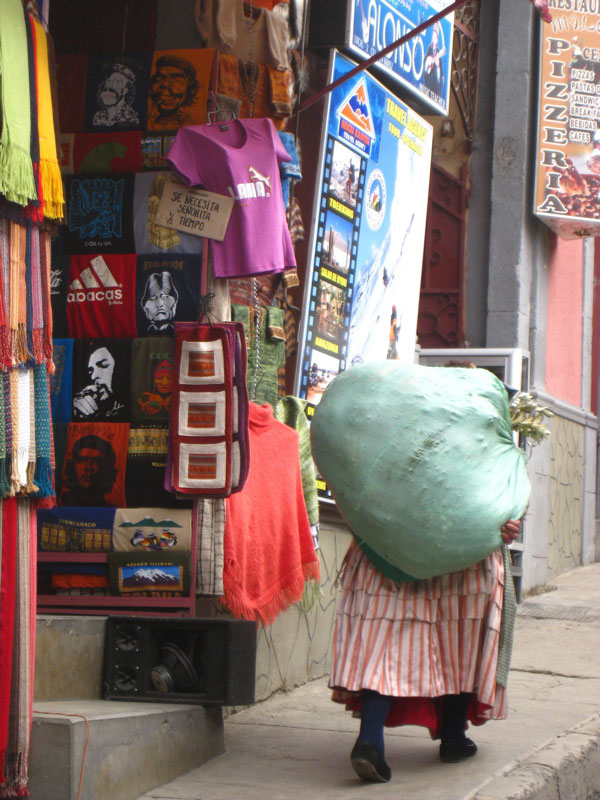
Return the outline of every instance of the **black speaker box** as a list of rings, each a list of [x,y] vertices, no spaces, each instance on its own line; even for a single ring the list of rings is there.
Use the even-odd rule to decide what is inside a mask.
[[[253,621],[222,619],[127,617],[112,616],[107,619],[104,655],[104,699],[131,700],[222,706],[248,705],[255,702],[256,645],[257,629]]]

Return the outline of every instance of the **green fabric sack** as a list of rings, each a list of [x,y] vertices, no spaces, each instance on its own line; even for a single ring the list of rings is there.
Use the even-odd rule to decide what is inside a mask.
[[[508,520],[522,517],[531,494],[523,452],[515,445],[512,435],[507,393],[500,381],[488,370],[434,367],[388,361],[354,367],[338,375],[330,384],[316,409],[311,429],[313,455],[318,468],[330,487],[340,511],[359,542],[367,545],[367,555],[376,555],[376,565],[392,578],[395,568],[418,580],[460,570],[482,559],[503,545],[499,529]]]

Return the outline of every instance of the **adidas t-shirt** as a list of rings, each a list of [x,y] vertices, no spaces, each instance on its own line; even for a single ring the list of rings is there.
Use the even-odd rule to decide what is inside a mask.
[[[192,186],[201,185],[210,191],[234,196],[235,202],[223,242],[210,240],[215,276],[219,278],[242,277],[271,272],[278,272],[297,265],[286,220],[281,187],[279,164],[291,160],[271,120],[265,119],[237,119],[224,124],[190,126],[180,129],[167,156],[167,161],[185,184]]]
[[[92,256],[71,256],[66,302],[69,336],[76,338],[118,338],[125,337],[132,338],[136,336],[135,297],[136,255],[99,254]]]

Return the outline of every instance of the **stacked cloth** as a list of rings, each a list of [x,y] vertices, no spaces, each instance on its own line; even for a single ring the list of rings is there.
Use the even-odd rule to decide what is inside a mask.
[[[319,563],[314,547],[304,499],[300,466],[298,433],[274,418],[272,406],[250,403],[249,423],[250,435],[250,470],[244,490],[226,498],[226,510],[223,577],[224,591],[223,604],[237,617],[259,620],[265,625],[271,624],[281,612],[301,598],[307,581],[319,578]]]

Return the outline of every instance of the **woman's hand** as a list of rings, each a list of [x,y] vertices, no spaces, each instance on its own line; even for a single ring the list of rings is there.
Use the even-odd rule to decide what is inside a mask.
[[[506,544],[510,544],[519,536],[521,529],[521,520],[509,520],[501,527],[501,535],[503,540]]]

